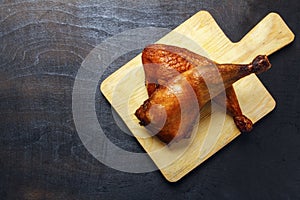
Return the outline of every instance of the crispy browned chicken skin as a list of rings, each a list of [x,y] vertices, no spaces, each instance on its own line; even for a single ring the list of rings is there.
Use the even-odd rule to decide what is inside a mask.
[[[211,99],[219,95],[215,100],[221,104],[226,105],[228,113],[232,115],[237,126],[242,131],[249,131],[252,127],[252,122],[242,114],[232,84],[239,79],[251,73],[259,73],[265,71],[271,66],[266,56],[258,56],[250,65],[222,64],[218,64],[211,60],[183,48],[168,45],[158,44],[147,46],[143,51],[142,58],[145,74],[147,90],[150,98],[137,110],[135,114],[140,121],[140,124],[144,126],[164,142],[168,143],[174,139],[175,140],[188,136],[199,116],[199,109]],[[224,87],[226,90],[226,100],[222,99],[220,93],[225,92]]]
[[[215,65],[216,63],[211,60],[187,50],[182,48],[168,45],[158,44],[150,45],[143,50],[142,57],[142,62],[144,67],[146,84],[147,90],[149,98],[159,85],[162,85],[175,76],[196,66]],[[227,113],[232,116],[236,125],[241,132],[247,132],[251,131],[253,125],[252,121],[242,114],[234,88],[231,86],[226,89],[226,95],[224,91],[219,95],[214,98],[214,101],[223,106],[225,105],[227,108]]]

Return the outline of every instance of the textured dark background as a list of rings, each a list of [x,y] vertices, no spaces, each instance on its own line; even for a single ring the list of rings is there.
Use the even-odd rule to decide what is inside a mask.
[[[300,7],[298,1],[271,0],[251,0],[239,1],[235,0],[175,1],[168,0],[126,1],[117,0],[107,1],[97,1],[71,0],[64,3],[53,1],[18,0],[14,1],[2,0],[0,4],[0,199],[142,199],[216,199],[300,199],[300,132],[299,128],[300,110],[299,104],[300,100],[300,44],[297,37],[300,33]],[[104,40],[120,32],[140,27],[155,27],[174,28],[202,9],[208,10],[213,16],[230,39],[237,41],[268,13],[272,11],[278,12],[296,35],[295,42],[269,57],[274,68],[259,77],[277,101],[276,109],[256,124],[251,134],[242,135],[180,181],[176,183],[168,183],[162,176],[159,171],[141,174],[124,173],[105,166],[91,156],[83,146],[77,134],[73,121],[71,104],[73,83],[82,61],[93,48]],[[135,139],[122,133],[112,119],[110,106],[99,92],[97,98],[98,117],[106,133],[114,143],[125,149],[137,152],[144,152]],[[132,52],[115,61],[106,73],[110,74],[139,52]]]

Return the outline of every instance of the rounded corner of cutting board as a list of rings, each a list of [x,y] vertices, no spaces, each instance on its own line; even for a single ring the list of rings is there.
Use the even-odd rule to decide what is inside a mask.
[[[180,180],[180,177],[175,179],[171,177],[166,176],[163,174],[164,177],[168,182],[173,183],[174,183]]]
[[[113,75],[111,75],[101,82],[99,88],[102,93],[109,102],[111,97],[111,92],[110,92],[112,88],[111,83],[111,76]]]
[[[207,15],[208,16],[212,16],[209,11],[205,10],[201,10],[197,13],[200,14]]]
[[[275,109],[277,104],[274,98],[272,98],[270,109],[270,112],[274,110]]]
[[[107,84],[106,85],[107,79],[105,79],[105,80],[101,82],[100,87],[100,91],[103,93],[105,93],[105,89]]]
[[[163,173],[162,169],[161,172],[164,177],[168,182],[172,183],[176,183],[177,182],[185,176],[179,176],[175,174],[176,175],[170,176],[168,175]]]

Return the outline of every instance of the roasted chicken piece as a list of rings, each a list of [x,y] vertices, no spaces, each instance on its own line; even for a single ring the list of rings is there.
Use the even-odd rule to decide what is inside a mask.
[[[199,59],[199,55],[178,47],[168,46],[163,45],[165,48],[158,53],[153,53],[149,56],[143,57],[144,67],[146,69],[148,64],[149,69],[145,70],[148,86],[148,92],[151,96],[137,110],[135,114],[140,121],[140,124],[146,127],[151,133],[156,135],[160,140],[166,143],[179,140],[181,138],[188,136],[199,117],[199,111],[209,100],[224,92],[224,88],[229,88],[234,82],[251,73],[260,73],[270,68],[270,64],[266,56],[259,56],[254,59],[252,63],[248,65],[226,64],[219,64],[207,59]],[[155,63],[170,63],[163,67]],[[161,77],[162,74],[163,78],[155,79],[150,77]],[[155,48],[151,50],[156,51],[160,49]],[[179,51],[174,52],[174,48]],[[148,74],[154,74],[153,76]]]
[[[242,132],[249,132],[252,130],[253,126],[253,124],[251,120],[244,115],[243,114],[241,109],[233,86],[230,86],[223,92],[219,95],[216,96],[213,100],[217,103],[222,106],[226,106],[226,110],[229,115],[232,116],[233,119],[237,128]],[[224,96],[226,97],[224,102]]]
[[[169,80],[180,73],[184,72],[196,66],[215,65],[217,64],[209,59],[198,54],[196,54],[186,49],[174,46],[161,44],[154,44],[150,45],[143,50],[142,57],[142,61],[144,69],[145,75],[145,81],[149,98],[159,85],[163,85]],[[214,98],[215,102],[222,106],[226,106],[227,113],[232,116],[235,123],[238,129],[242,132],[247,132],[251,131],[253,125],[252,121],[242,114],[234,88],[231,86],[226,89],[226,95],[224,92]]]

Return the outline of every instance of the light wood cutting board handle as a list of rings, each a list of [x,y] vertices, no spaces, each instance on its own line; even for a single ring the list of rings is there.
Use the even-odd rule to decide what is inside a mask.
[[[237,47],[233,48],[234,53],[230,49],[225,55],[231,55],[235,54],[237,58],[232,61],[235,62],[250,62],[252,58],[260,54],[269,55],[282,48],[287,45],[293,41],[295,36],[280,16],[276,13],[270,13],[262,20],[250,31],[238,42],[233,44]]]

